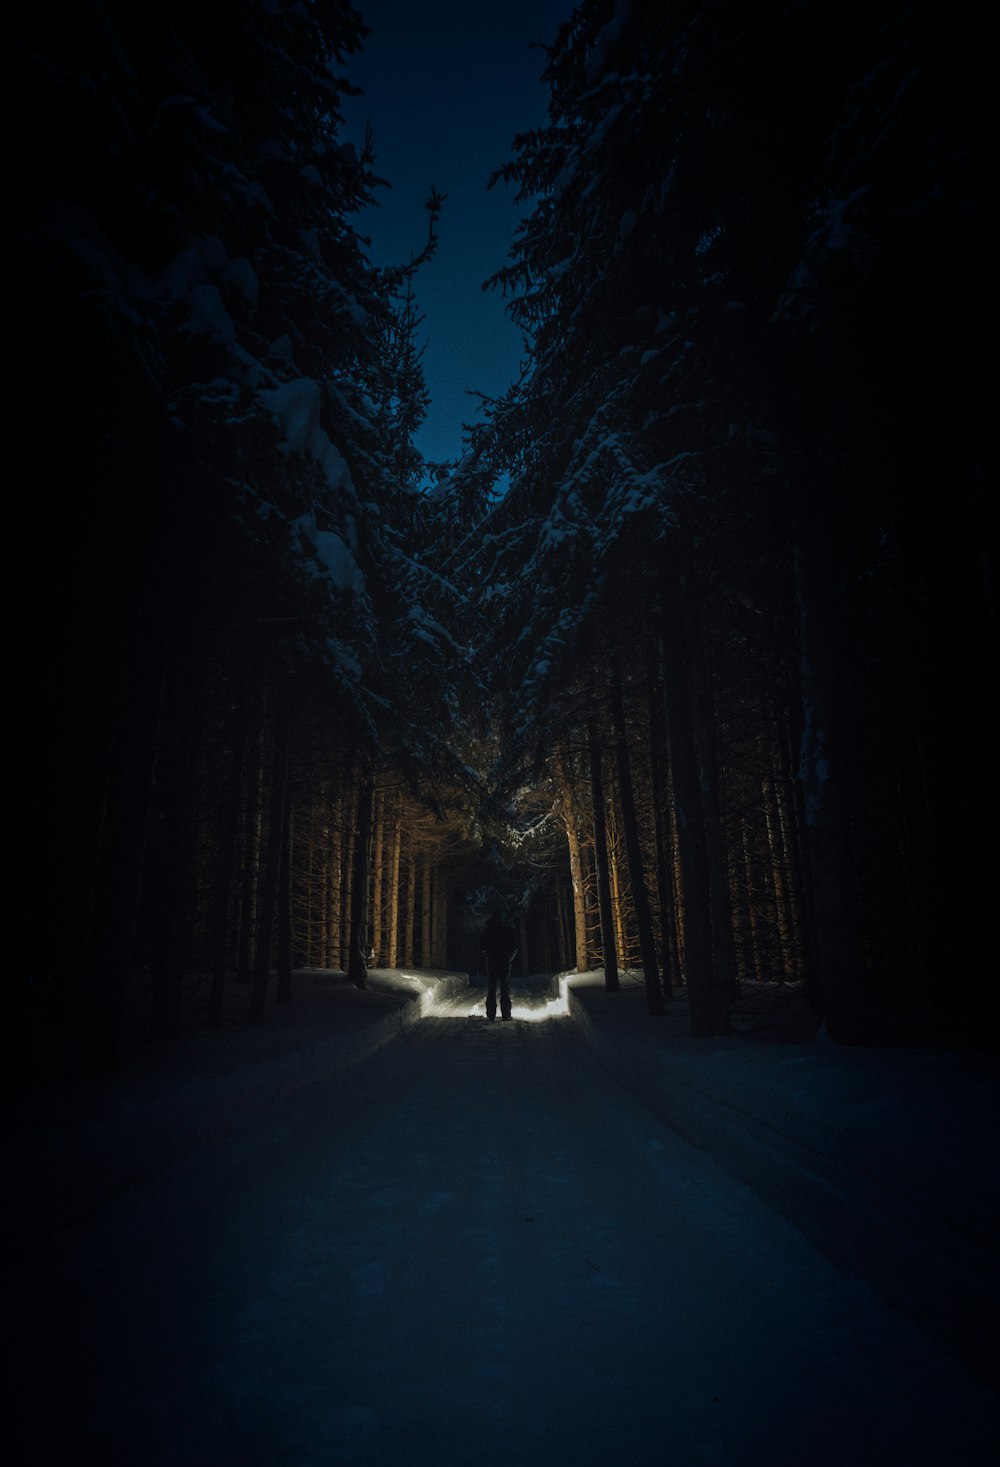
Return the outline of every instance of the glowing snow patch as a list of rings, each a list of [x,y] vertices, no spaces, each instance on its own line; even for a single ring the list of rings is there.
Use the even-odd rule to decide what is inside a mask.
[[[553,1017],[565,1015],[569,1012],[567,978],[564,974],[559,981],[559,992],[557,996],[548,999],[544,1005],[539,1007],[530,1007],[516,1004],[512,1004],[512,1017],[533,1022],[540,1022]]]
[[[548,1000],[543,1007],[530,1008],[522,1005],[512,1005],[512,1017],[530,1022],[539,1022],[554,1017],[568,1014],[568,999],[563,995]]]
[[[434,991],[423,976],[418,974],[400,970],[400,976],[420,992],[419,1009],[421,1018],[436,1011],[439,1007],[434,1001]]]
[[[569,1011],[568,996],[568,975],[561,975],[558,995],[541,1002],[530,1004],[515,1001],[512,1005],[512,1018],[533,1023],[543,1022],[551,1018],[567,1015]],[[471,1002],[455,1002],[440,1004],[430,1003],[420,1011],[440,1017],[453,1017],[486,1018],[485,998],[480,996]],[[501,1022],[498,1014],[497,1022]]]

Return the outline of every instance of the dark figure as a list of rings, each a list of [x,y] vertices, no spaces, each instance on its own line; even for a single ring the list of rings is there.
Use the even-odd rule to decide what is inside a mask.
[[[509,1020],[511,1015],[510,971],[513,958],[518,949],[516,935],[504,925],[499,911],[494,911],[485,926],[480,941],[480,946],[486,957],[488,981],[486,1012],[489,1020],[495,1020],[497,1005],[497,992],[499,987],[501,1015],[503,1020]]]

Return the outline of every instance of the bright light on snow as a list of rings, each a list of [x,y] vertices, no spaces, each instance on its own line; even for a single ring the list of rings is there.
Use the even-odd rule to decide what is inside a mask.
[[[568,1001],[564,993],[562,996],[548,1000],[544,1007],[534,1008],[516,1004],[512,1005],[512,1017],[526,1020],[530,1022],[539,1022],[554,1017],[568,1014]]]
[[[537,1022],[568,1014],[569,1010],[568,989],[567,991],[568,975],[563,974],[559,980],[559,991],[557,996],[549,998],[542,1007],[531,1007],[516,1003],[512,1004],[512,1017],[533,1022]]]
[[[419,1008],[421,1017],[425,1017],[434,1012],[441,1006],[434,1002],[434,994],[437,990],[434,981],[427,975],[400,970],[400,975],[409,984],[420,990]]]
[[[558,994],[535,995],[529,990],[512,985],[512,1018],[533,1023],[538,1023],[556,1017],[569,1015],[568,974],[560,975]],[[421,999],[421,1015],[448,1018],[486,1018],[485,994],[478,992],[474,998],[467,996],[434,1003],[428,993]]]

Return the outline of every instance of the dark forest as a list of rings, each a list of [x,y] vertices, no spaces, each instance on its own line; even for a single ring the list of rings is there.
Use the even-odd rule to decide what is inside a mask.
[[[429,189],[423,251],[394,268],[373,266],[354,218],[379,189],[377,152],[345,144],[340,111],[365,22],[346,2],[105,3],[27,6],[6,26],[10,437],[17,671],[12,776],[13,1078],[29,1083],[115,1071],[147,1043],[221,1025],[225,996],[241,993],[247,1025],[294,997],[298,969],[340,969],[360,988],[370,966],[471,969],[475,928],[498,902],[517,920],[524,972],[641,971],[650,1023],[683,990],[694,1038],[731,1034],[755,992],[797,994],[838,1045],[994,1049],[997,1031],[991,916],[998,821],[993,726],[998,661],[989,373],[992,187],[986,6],[813,1],[794,5],[582,0],[543,59],[550,120],[485,165],[518,194],[522,221],[488,280],[525,336],[524,372],[467,430],[450,463],[425,464],[412,441],[428,405],[420,360],[420,273],[448,224],[448,202]]]

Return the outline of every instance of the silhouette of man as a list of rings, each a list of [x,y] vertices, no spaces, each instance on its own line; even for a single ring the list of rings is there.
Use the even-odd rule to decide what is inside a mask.
[[[495,909],[485,926],[480,941],[480,946],[486,957],[488,982],[486,1008],[487,1018],[491,1021],[495,1020],[497,1007],[498,988],[502,1020],[510,1020],[511,1016],[510,970],[513,958],[517,950],[517,939],[512,930],[505,926],[500,911]]]

